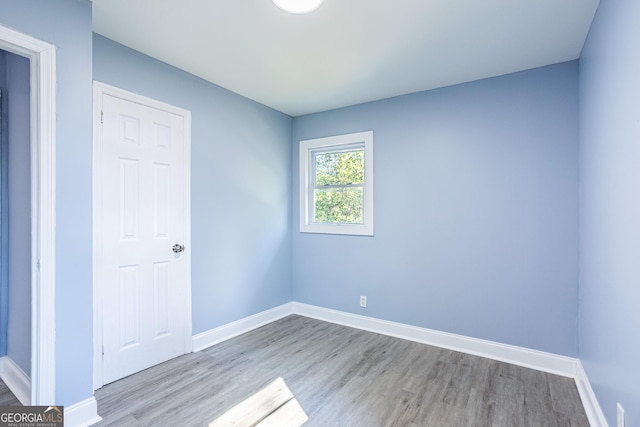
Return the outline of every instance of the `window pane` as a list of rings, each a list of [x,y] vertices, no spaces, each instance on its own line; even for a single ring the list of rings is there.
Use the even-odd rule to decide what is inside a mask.
[[[364,184],[364,149],[341,152],[333,152],[315,153],[314,157],[316,174],[315,179],[316,186],[339,185],[360,184]]]
[[[314,193],[315,213],[314,222],[357,224],[363,223],[363,213],[364,197],[363,188],[359,187],[351,187],[349,188],[316,189]]]

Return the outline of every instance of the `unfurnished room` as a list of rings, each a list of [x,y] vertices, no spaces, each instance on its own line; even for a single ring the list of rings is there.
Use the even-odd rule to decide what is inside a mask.
[[[640,426],[640,2],[633,0],[491,0],[487,2],[432,0],[0,0],[0,422],[27,420],[27,413],[68,426],[548,426]]]

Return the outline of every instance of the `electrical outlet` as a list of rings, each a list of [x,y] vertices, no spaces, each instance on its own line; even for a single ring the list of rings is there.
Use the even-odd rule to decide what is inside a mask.
[[[617,404],[617,427],[625,427],[625,415],[623,407],[618,402]]]
[[[362,307],[366,307],[367,305],[367,297],[365,296],[360,296],[360,306]]]

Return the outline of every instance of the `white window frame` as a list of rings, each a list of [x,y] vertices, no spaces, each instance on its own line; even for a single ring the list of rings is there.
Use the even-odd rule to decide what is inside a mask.
[[[300,183],[300,232],[305,233],[340,234],[349,235],[374,236],[373,189],[373,130],[355,133],[305,140],[300,141],[299,163]],[[312,184],[312,173],[314,173],[313,156],[314,152],[330,150],[335,151],[352,149],[357,145],[364,145],[364,158],[365,174],[363,190],[363,224],[313,222],[313,206],[314,196]]]

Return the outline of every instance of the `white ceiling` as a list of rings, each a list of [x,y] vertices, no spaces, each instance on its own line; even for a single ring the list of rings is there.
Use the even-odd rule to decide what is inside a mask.
[[[319,9],[305,16],[285,13],[268,0],[93,0],[93,28],[95,32],[235,92],[292,116],[296,116],[509,73],[575,59],[579,57],[599,0],[325,0]]]

